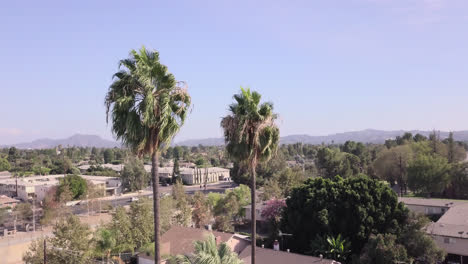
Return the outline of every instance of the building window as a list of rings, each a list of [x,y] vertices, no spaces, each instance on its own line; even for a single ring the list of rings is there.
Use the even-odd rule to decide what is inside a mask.
[[[444,239],[444,243],[447,244],[455,244],[456,240],[453,238],[445,237]]]

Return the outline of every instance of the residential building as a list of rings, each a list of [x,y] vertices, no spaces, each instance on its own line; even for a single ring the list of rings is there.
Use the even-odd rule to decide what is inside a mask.
[[[0,208],[5,208],[9,207],[10,208],[14,208],[20,201],[16,199],[11,198],[5,195],[0,195]]]
[[[266,248],[256,247],[256,258],[255,260],[257,264],[315,264],[338,264],[340,263],[333,260],[310,256],[292,253],[285,251],[280,251]],[[251,264],[251,246],[249,245],[242,251],[239,257],[245,264]]]
[[[426,232],[431,235],[434,240],[439,247],[444,249],[448,254],[446,259],[446,263],[453,264],[457,263],[462,264],[468,264],[468,201],[460,200],[433,199],[417,198],[407,198],[403,197],[398,199],[402,202],[405,203],[410,210],[427,215],[441,215],[437,222],[433,222],[426,228]]]

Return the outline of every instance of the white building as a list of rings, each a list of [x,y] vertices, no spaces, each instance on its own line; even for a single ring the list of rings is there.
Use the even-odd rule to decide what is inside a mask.
[[[180,176],[184,184],[192,185],[210,183],[221,181],[225,181],[230,180],[230,170],[228,169],[216,167],[202,168],[179,167]],[[158,171],[160,179],[172,179],[173,171],[173,167],[158,167]],[[147,172],[151,172],[151,165],[145,165],[145,169]]]
[[[46,176],[32,176],[20,178],[14,178],[12,177],[0,179],[0,195],[5,195],[11,197],[17,197],[24,201],[35,198],[39,201],[43,200],[49,189],[59,184],[59,179],[65,177],[62,175],[48,175]],[[103,189],[103,195],[110,194],[118,194],[121,190],[121,183],[119,178],[99,176],[92,176],[82,175],[83,178],[91,182],[96,186]],[[18,186],[18,190],[16,190],[16,186]]]

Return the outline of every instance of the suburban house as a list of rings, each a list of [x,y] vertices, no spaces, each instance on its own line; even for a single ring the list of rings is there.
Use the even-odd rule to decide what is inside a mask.
[[[446,263],[453,264],[468,264],[468,201],[456,200],[436,199],[414,198],[399,198],[401,202],[405,203],[410,210],[428,215],[441,215],[437,222],[433,222],[426,228],[426,232],[432,236],[438,246],[444,249],[448,254],[446,259]]]
[[[202,168],[180,167],[179,169],[181,178],[184,184],[193,185],[218,182],[223,181],[230,180],[230,170],[224,168],[214,167]],[[172,179],[173,171],[173,167],[158,167],[159,178],[168,180]],[[147,172],[151,172],[151,165],[145,165],[145,169]]]
[[[20,201],[16,199],[11,198],[5,195],[0,195],[0,208],[14,208]]]
[[[174,226],[161,236],[161,254],[163,259],[169,256],[180,255],[191,255],[194,251],[194,242],[206,239],[209,234],[214,234],[217,244],[226,243],[232,251],[238,254],[240,259],[245,263],[250,263],[251,250],[250,241],[248,237],[236,234],[219,232],[196,228]],[[332,260],[280,251],[258,247],[256,249],[256,262],[260,264],[283,264],[287,263],[302,264],[320,263],[325,264],[339,264]],[[154,258],[144,253],[138,254],[138,264],[154,264]],[[162,263],[166,263],[164,260]]]
[[[270,249],[258,247],[256,249],[256,263],[261,264],[315,264],[339,264],[339,262],[332,260],[316,257],[287,252],[288,251],[281,251]],[[239,257],[245,264],[251,264],[251,246],[249,245],[242,251]]]
[[[245,240],[243,236],[234,234],[215,231],[211,231],[206,229],[176,226],[172,226],[168,231],[161,236],[161,256],[164,257],[179,255],[188,255],[194,253],[194,242],[204,240],[212,233],[215,237],[218,244],[226,242],[233,252],[240,254],[245,247],[250,244],[250,241]],[[138,264],[154,264],[154,258],[144,253],[140,253],[138,256]]]

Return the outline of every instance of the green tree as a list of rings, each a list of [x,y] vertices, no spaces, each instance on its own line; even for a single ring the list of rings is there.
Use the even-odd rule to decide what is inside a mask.
[[[379,234],[375,235],[372,235],[369,240],[365,246],[361,255],[358,263],[367,264],[372,264],[376,263],[383,264],[410,263],[407,254],[405,247],[402,245],[397,243],[397,239],[395,235],[391,234]],[[427,262],[430,263],[436,263],[434,262]]]
[[[321,178],[309,179],[303,184],[293,189],[282,218],[281,231],[292,234],[294,238],[289,241],[292,250],[299,252],[306,252],[310,241],[317,237],[336,236],[340,234],[351,242],[351,253],[359,254],[371,233],[389,233],[398,234],[409,212],[402,203],[398,203],[396,194],[385,184],[377,180],[371,179],[365,176],[360,176],[343,179],[338,177],[334,180]]]
[[[32,219],[33,214],[32,207],[30,203],[24,202],[26,203],[20,203],[15,206],[14,211],[15,215],[16,215],[18,220],[25,221]]]
[[[106,256],[107,262],[109,262],[110,258],[111,251],[115,248],[116,244],[116,240],[113,235],[113,234],[110,230],[104,229],[100,229],[97,233],[98,235],[96,239],[95,238],[96,249],[99,255],[100,254],[105,254]]]
[[[123,188],[129,192],[133,192],[144,189],[148,185],[149,181],[149,175],[145,170],[143,162],[138,158],[134,156],[130,156],[127,162],[125,163],[124,168],[121,174],[122,184]]]
[[[235,102],[229,106],[230,114],[222,119],[221,126],[223,128],[226,144],[226,149],[232,159],[239,161],[245,161],[251,176],[251,198],[252,214],[251,229],[252,241],[256,241],[256,220],[255,216],[256,192],[256,168],[258,163],[268,161],[276,151],[279,141],[279,130],[275,123],[277,116],[273,111],[273,103],[264,103],[260,104],[261,96],[260,94],[241,87],[241,93],[234,95]],[[252,246],[251,264],[255,264],[255,246]]]
[[[175,202],[175,207],[176,211],[175,216],[175,221],[178,225],[185,226],[189,226],[191,221],[192,215],[191,209],[189,201],[189,198],[185,192],[185,189],[181,181],[177,181],[172,187],[172,196]]]
[[[114,159],[115,157],[114,152],[113,150],[108,148],[109,149],[104,150],[103,157],[104,155],[104,162],[107,163],[111,163]]]
[[[91,245],[91,230],[86,224],[82,224],[77,216],[70,215],[72,216],[59,220],[54,227],[52,238],[47,239],[47,263],[54,264],[68,263],[81,264],[86,264],[91,262],[93,254]],[[27,253],[23,257],[23,261],[28,264],[36,264],[43,263],[43,239],[33,241]]]
[[[151,201],[147,198],[141,197],[138,201],[134,202],[130,206],[130,210],[129,214],[132,227],[131,233],[132,235],[132,239],[137,249],[151,242],[154,236],[153,231],[154,233],[153,212],[151,209]]]
[[[239,264],[243,263],[238,257],[236,253],[232,252],[228,245],[226,243],[222,243],[218,246],[215,238],[211,233],[205,241],[196,241],[194,246],[195,250],[194,254],[190,256],[185,256],[179,255],[171,258],[169,261],[170,264],[203,264],[207,263],[214,264]]]
[[[169,146],[172,139],[184,122],[189,109],[191,99],[185,88],[181,87],[173,75],[169,73],[166,66],[159,62],[159,52],[147,50],[143,46],[140,51],[132,50],[129,57],[120,61],[120,69],[114,76],[114,81],[110,87],[105,100],[107,111],[107,118],[111,117],[112,129],[117,138],[140,156],[147,154],[151,156],[152,164],[152,172],[154,217],[155,263],[160,264],[160,252],[159,248],[160,242],[159,203],[159,189],[158,160],[160,151]]]
[[[9,161],[7,159],[0,157],[0,171],[9,171],[11,168]]]
[[[116,251],[121,252],[129,251],[133,252],[136,246],[133,237],[132,232],[133,234],[133,228],[130,216],[123,207],[118,207],[114,213],[113,213],[111,222],[107,225],[107,229],[111,231],[114,238],[116,242]]]
[[[173,168],[172,179],[172,183],[176,183],[180,178],[180,171],[179,162],[178,158],[174,158]]]
[[[441,193],[447,186],[449,182],[450,176],[449,177],[450,166],[445,158],[435,155],[420,155],[420,156],[408,164],[408,185],[410,189],[419,194],[429,195],[433,193]]]
[[[202,228],[209,223],[209,222],[211,218],[211,213],[209,205],[204,194],[203,193],[198,191],[194,194],[193,199],[193,204],[192,219],[194,223],[197,228]]]
[[[87,193],[87,187],[88,187],[87,183],[85,179],[77,175],[67,175],[59,180],[59,183],[57,191],[57,196],[60,196],[67,188],[71,193],[71,197],[73,200],[81,198]]]

